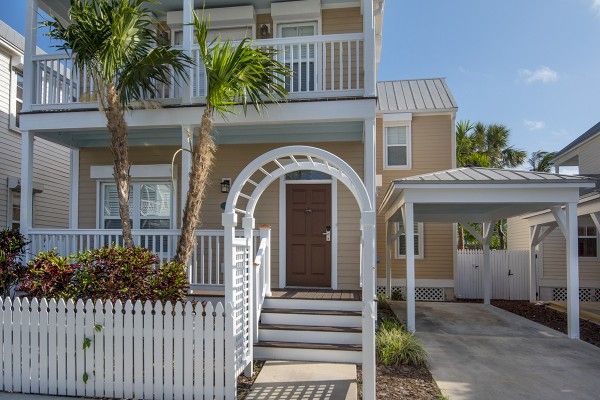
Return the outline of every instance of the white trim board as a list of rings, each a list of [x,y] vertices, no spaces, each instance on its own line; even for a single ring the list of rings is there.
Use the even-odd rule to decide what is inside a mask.
[[[325,180],[286,180],[284,175],[279,180],[279,287],[284,289],[287,285],[286,267],[287,253],[286,233],[287,225],[286,200],[286,184],[331,184],[331,233],[332,237],[331,244],[331,288],[336,291],[338,287],[338,204],[338,183],[336,178]]]
[[[131,178],[167,178],[170,180],[172,176],[171,164],[152,164],[150,165],[132,165],[130,168],[130,174]],[[114,178],[112,165],[92,165],[90,168],[90,179],[112,179]]]
[[[423,287],[446,288],[454,288],[454,280],[450,279],[416,279],[416,287]],[[392,281],[392,287],[397,286],[406,286],[406,278],[393,278]],[[386,286],[386,278],[377,278],[377,286]]]

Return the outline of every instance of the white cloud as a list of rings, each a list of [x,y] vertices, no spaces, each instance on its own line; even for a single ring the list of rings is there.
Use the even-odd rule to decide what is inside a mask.
[[[521,79],[525,82],[529,84],[537,82],[545,83],[549,83],[558,81],[559,77],[558,73],[550,68],[546,66],[542,66],[534,70],[524,69],[519,70],[519,75]]]
[[[592,10],[599,16],[600,16],[600,0],[592,0],[591,5]]]
[[[540,130],[545,128],[545,123],[544,121],[530,120],[524,120],[524,124],[527,129],[531,131]]]

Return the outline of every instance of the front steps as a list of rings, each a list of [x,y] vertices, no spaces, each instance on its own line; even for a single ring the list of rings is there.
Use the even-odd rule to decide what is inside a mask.
[[[361,314],[362,302],[353,300],[303,299],[277,298],[270,297],[265,299],[261,315],[258,333],[259,342],[254,345],[254,358],[262,360],[311,361],[316,362],[361,363]]]

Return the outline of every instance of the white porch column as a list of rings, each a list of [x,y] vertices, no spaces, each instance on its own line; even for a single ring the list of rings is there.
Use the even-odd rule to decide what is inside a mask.
[[[225,366],[224,370],[225,376],[225,399],[232,400],[236,398],[237,388],[237,377],[235,373],[235,356],[236,344],[234,340],[233,294],[234,265],[235,261],[234,256],[233,242],[235,235],[235,229],[237,225],[237,216],[235,212],[222,214],[222,224],[224,228],[224,291],[225,313]]]
[[[70,196],[69,219],[69,229],[78,229],[79,197],[79,149],[75,148],[70,150]]]
[[[183,43],[182,43],[184,51],[187,55],[191,57],[191,50],[193,42],[194,29],[193,24],[194,0],[183,0],[182,13],[182,17]],[[187,69],[190,74],[188,83],[182,83],[182,103],[190,105],[193,93],[192,89],[192,85],[196,83],[191,73],[192,69]]]
[[[529,258],[529,301],[533,303],[533,302],[537,301],[537,291],[536,276],[535,272],[536,268],[536,243],[535,245],[536,238],[539,234],[540,227],[541,226],[538,225],[530,227],[530,249]]]
[[[373,0],[362,0],[363,23],[364,41],[364,88],[365,96],[376,96],[375,84],[376,80],[375,43],[375,34],[374,15]]]
[[[22,234],[27,236],[29,231],[32,227],[33,217],[33,140],[34,136],[32,132],[26,131],[21,131],[21,174],[20,185],[21,189],[20,196],[20,229]]]
[[[579,276],[578,253],[578,228],[577,203],[568,203],[566,206],[566,218],[567,232],[566,236],[567,274],[567,307],[568,329],[568,336],[572,339],[579,339],[580,335],[579,318]]]
[[[265,293],[268,298],[272,295],[271,286],[271,249],[272,251],[271,242],[271,226],[270,225],[266,226],[260,226],[260,238],[266,238],[268,245],[267,250],[264,255],[265,259],[264,281],[265,289]]]
[[[492,282],[491,259],[490,242],[491,236],[493,231],[492,226],[495,224],[492,222],[484,222],[482,225],[482,232],[483,264],[483,275],[484,297],[484,304],[488,305],[491,304],[492,290]]]
[[[375,208],[376,200],[376,181],[375,183],[376,169],[375,163],[376,157],[376,125],[375,118],[369,118],[364,121],[364,183],[372,202],[373,208]]]
[[[249,347],[248,351],[251,362],[245,368],[244,373],[247,377],[251,377],[253,373],[253,347],[254,343],[258,342],[258,321],[254,306],[254,297],[256,289],[254,267],[254,241],[253,232],[255,225],[255,220],[252,215],[247,215],[242,220],[242,226],[244,230],[244,236],[247,243],[249,256],[247,262],[249,263],[248,286],[250,289],[250,294],[248,297],[248,306],[250,323],[248,328],[249,332]]]
[[[36,54],[37,44],[37,32],[38,24],[37,20],[38,4],[38,0],[27,0],[26,10],[25,39],[24,61],[23,82],[24,91],[23,96],[23,111],[29,111],[34,98],[34,91],[38,89],[35,86],[35,80],[34,67],[32,57]]]
[[[385,257],[386,279],[386,295],[388,299],[391,299],[392,291],[392,270],[391,266],[392,260],[392,255],[391,250],[393,241],[392,240],[391,228],[393,223],[386,221],[385,232],[386,232],[385,239]]]
[[[192,160],[191,151],[191,142],[193,139],[193,127],[189,126],[182,126],[181,139],[181,146],[182,150],[181,159],[181,197],[180,202],[181,206],[180,211],[181,218],[183,218],[183,214],[189,189],[189,183]]]
[[[363,241],[362,252],[363,277],[362,298],[363,303],[362,318],[362,341],[363,373],[363,400],[376,400],[376,387],[375,383],[376,377],[375,346],[375,323],[377,315],[375,296],[376,267],[375,260],[375,243],[376,215],[374,211],[361,212],[361,229]]]
[[[413,203],[405,203],[403,216],[404,218],[404,229],[406,246],[406,296],[407,318],[407,330],[414,333],[416,328],[415,319],[415,263],[414,240],[414,210]]]

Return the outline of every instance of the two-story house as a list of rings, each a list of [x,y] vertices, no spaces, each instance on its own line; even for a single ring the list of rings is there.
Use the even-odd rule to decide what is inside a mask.
[[[20,224],[21,176],[21,124],[20,115],[23,105],[23,62],[25,42],[23,36],[0,20],[0,228],[19,228]],[[68,196],[69,182],[69,150],[61,145],[38,138],[35,140],[34,161],[32,171],[32,186],[31,201],[33,212],[31,224],[36,227],[66,228],[68,223],[68,204],[62,200]]]
[[[526,215],[521,218],[508,219],[508,249],[527,249],[531,251],[535,266],[535,291],[539,300],[565,301],[567,281],[565,262],[565,240],[556,227],[552,213],[549,209],[548,212]],[[582,190],[577,209],[578,219],[578,246],[580,290],[580,301],[600,301],[600,193],[598,186],[594,189]],[[557,153],[553,161],[556,172],[562,167],[578,168],[578,174],[596,179],[600,178],[600,123],[598,123]],[[538,246],[531,246],[530,238],[535,227],[548,226],[552,229]]]

